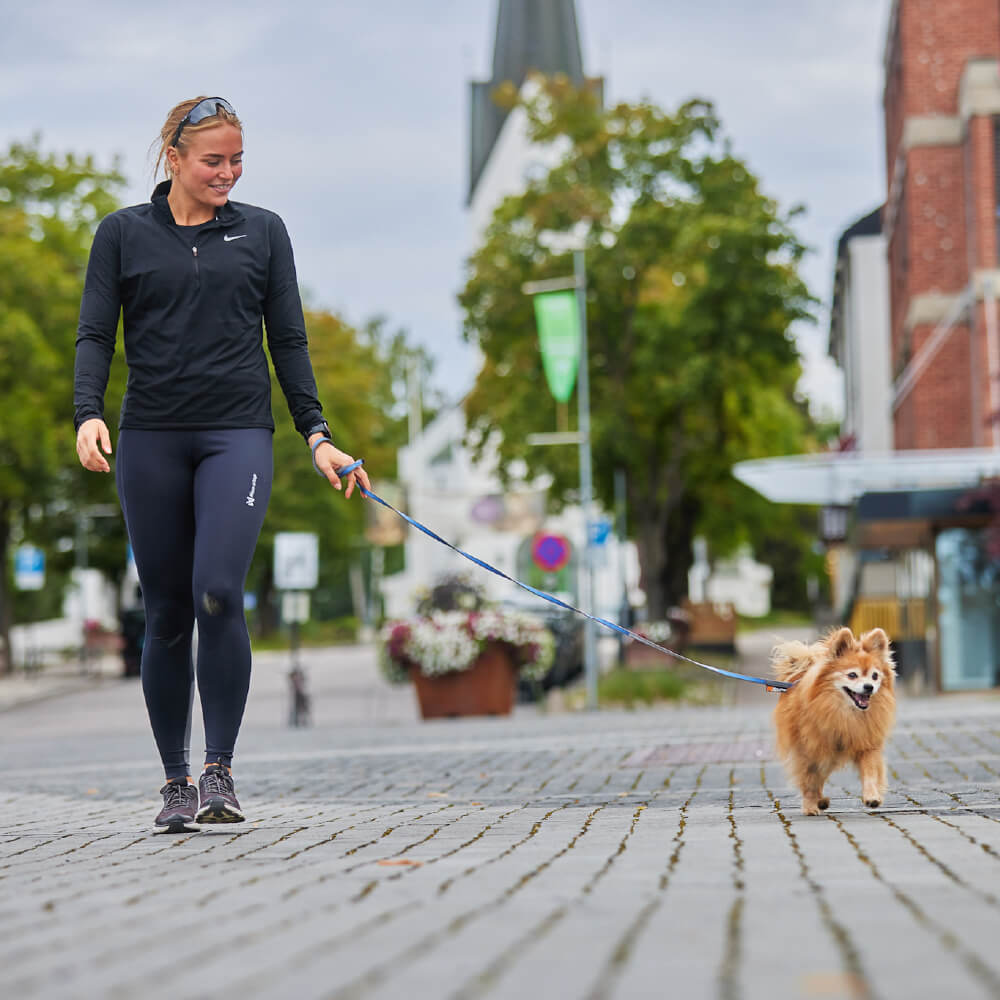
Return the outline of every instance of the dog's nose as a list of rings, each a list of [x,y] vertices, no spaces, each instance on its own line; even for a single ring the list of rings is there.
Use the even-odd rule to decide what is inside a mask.
[[[874,690],[874,685],[870,683],[866,683],[864,686],[864,692],[870,695]]]

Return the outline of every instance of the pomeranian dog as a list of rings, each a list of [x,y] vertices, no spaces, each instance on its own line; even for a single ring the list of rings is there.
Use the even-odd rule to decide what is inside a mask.
[[[803,814],[817,815],[831,804],[823,792],[825,782],[833,771],[853,763],[861,779],[863,804],[871,809],[880,806],[886,793],[886,770],[882,752],[895,720],[894,665],[886,633],[878,627],[856,638],[849,628],[843,627],[810,645],[792,640],[774,647],[771,661],[774,678],[794,685],[781,693],[774,715],[778,750],[785,763],[790,779],[801,789]]]

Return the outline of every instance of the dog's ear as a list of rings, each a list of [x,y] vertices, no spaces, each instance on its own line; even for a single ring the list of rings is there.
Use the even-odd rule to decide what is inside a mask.
[[[889,641],[887,636],[883,629],[879,628],[875,628],[863,634],[860,638],[862,649],[867,652],[881,655],[887,652],[889,647]]]
[[[861,646],[864,651],[878,656],[892,667],[892,659],[889,640],[883,629],[875,628],[861,636]]]
[[[831,659],[836,659],[844,655],[854,647],[855,643],[855,639],[851,630],[847,627],[843,627],[830,634],[827,643],[828,652]]]

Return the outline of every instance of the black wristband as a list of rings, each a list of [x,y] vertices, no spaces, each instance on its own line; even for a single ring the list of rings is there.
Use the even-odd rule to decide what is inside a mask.
[[[305,432],[304,437],[307,443],[310,437],[317,433],[322,433],[327,439],[332,439],[331,429],[325,420],[322,420],[311,427]]]

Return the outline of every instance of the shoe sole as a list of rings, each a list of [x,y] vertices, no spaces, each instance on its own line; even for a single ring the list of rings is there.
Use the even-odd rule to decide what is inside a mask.
[[[164,834],[194,833],[199,832],[199,827],[193,820],[178,819],[168,821],[162,824],[154,824],[155,829],[155,833]]]
[[[198,810],[194,822],[201,824],[223,824],[245,822],[245,815],[222,798],[213,798]]]

